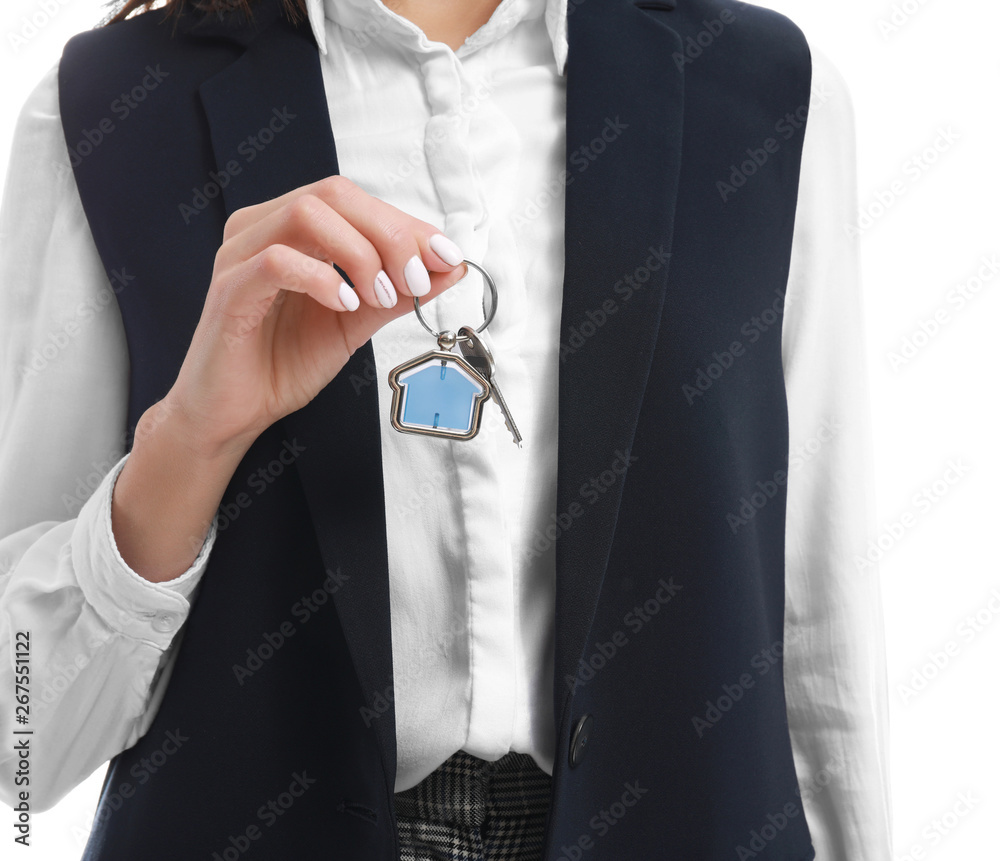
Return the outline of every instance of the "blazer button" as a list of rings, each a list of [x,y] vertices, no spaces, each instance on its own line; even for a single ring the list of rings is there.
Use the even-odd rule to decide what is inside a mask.
[[[579,719],[572,733],[569,748],[569,763],[572,768],[578,765],[582,758],[592,732],[593,724],[593,720],[591,715],[587,714]]]

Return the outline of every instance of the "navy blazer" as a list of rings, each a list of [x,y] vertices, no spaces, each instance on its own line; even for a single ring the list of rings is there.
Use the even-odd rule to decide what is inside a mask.
[[[618,310],[587,343],[563,351],[559,379],[554,712],[558,742],[544,861],[730,861],[734,858],[809,861],[814,854],[797,785],[787,722],[781,661],[771,653],[783,637],[785,488],[735,534],[726,517],[757,477],[788,469],[788,427],[779,324],[762,328],[750,349],[720,375],[713,364],[745,323],[770,308],[780,316],[788,274],[811,71],[809,48],[797,27],[778,13],[719,0],[593,0],[570,4],[568,21],[565,263],[562,344],[611,297]],[[262,433],[231,480],[225,505],[289,443],[305,450],[220,533],[186,625],[170,683],[148,734],[110,763],[86,856],[89,861],[263,858],[386,861],[399,857],[393,798],[396,756],[385,519],[376,387],[348,383],[374,365],[370,343],[311,403]],[[76,36],[67,44],[59,70],[61,115],[85,213],[107,272],[129,272],[128,286],[115,285],[130,353],[129,427],[174,381],[197,323],[228,214],[339,171],[318,53],[308,25],[286,21],[276,0],[263,0],[251,21],[186,12],[174,26],[157,11]],[[222,174],[249,135],[276,114],[293,118],[248,167],[199,200],[198,217],[184,217],[183,205]],[[277,638],[294,604],[319,589],[331,598],[291,635]],[[274,644],[251,679],[236,685],[232,671],[269,634]],[[158,85],[125,119],[111,105],[147,77]],[[586,145],[596,151],[608,121],[623,130],[594,160],[573,158]],[[773,668],[745,685],[748,665],[767,649]]]

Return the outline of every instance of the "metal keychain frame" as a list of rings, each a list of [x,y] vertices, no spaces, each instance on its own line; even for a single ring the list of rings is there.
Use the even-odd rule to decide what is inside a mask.
[[[486,293],[484,289],[483,304],[484,323],[474,330],[480,335],[488,327],[495,315],[498,303],[498,293],[496,285],[489,273],[479,264],[467,258],[463,258],[463,262],[479,271],[489,292],[491,299],[490,310],[486,311]],[[458,342],[468,340],[468,336],[456,335],[452,330],[443,330],[437,333],[428,325],[422,314],[418,297],[413,297],[415,313],[418,320],[424,329],[438,340],[439,345],[443,348],[449,348]]]

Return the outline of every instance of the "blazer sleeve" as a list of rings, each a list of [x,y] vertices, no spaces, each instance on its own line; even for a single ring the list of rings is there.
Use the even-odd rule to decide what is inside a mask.
[[[879,570],[865,558],[865,546],[875,535],[872,439],[858,237],[849,229],[856,219],[856,153],[853,107],[845,81],[825,56],[813,48],[813,91],[806,130],[782,341],[782,351],[789,410],[790,447],[786,529],[786,589],[784,659],[787,714],[804,809],[816,851],[816,861],[891,861],[891,822],[887,750],[888,694]]]

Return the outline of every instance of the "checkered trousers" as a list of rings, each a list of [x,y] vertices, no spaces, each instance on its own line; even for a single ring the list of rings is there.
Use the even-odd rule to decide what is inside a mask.
[[[394,795],[401,849],[400,861],[539,861],[542,856],[544,832],[550,800],[551,777],[539,768],[529,754],[510,752],[495,762],[484,761],[460,749],[417,785]]]

